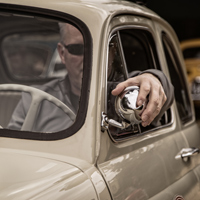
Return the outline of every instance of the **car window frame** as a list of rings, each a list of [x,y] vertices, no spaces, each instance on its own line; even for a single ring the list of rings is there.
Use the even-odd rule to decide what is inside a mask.
[[[151,36],[153,40],[155,46],[155,50],[158,64],[159,64],[158,69],[162,71],[156,44],[155,43],[154,34],[152,30],[146,24],[140,25],[131,24],[127,24],[125,25],[120,25],[116,27],[115,27],[110,31],[108,43],[107,48],[107,52],[109,52],[109,43],[110,39],[114,33],[120,30],[127,29],[136,29],[145,31],[149,33],[150,33]],[[126,136],[122,138],[118,139],[119,138],[114,138],[112,134],[110,132],[108,127],[108,133],[112,141],[115,143],[121,142],[133,139],[153,132],[170,126],[173,124],[173,115],[171,107],[166,111],[169,112],[170,118],[170,122],[166,124],[156,127],[153,128],[137,134],[132,134],[131,136],[127,137]],[[107,114],[107,89],[108,91],[107,82],[107,77],[108,73],[106,72],[106,83],[105,102],[105,108]],[[153,46],[149,45],[151,52],[152,54],[152,47]],[[153,57],[152,61],[155,63],[155,57]],[[106,67],[106,71],[107,71],[107,65]],[[108,56],[107,54],[107,58],[108,60]],[[128,71],[127,68],[126,71]],[[108,61],[107,62],[108,64]]]
[[[83,36],[85,45],[84,50],[84,54],[83,67],[84,65],[83,74],[82,87],[81,91],[80,104],[85,106],[80,106],[76,117],[76,121],[68,128],[64,130],[58,132],[48,133],[37,132],[25,131],[20,131],[5,129],[0,129],[0,136],[3,137],[16,138],[34,140],[50,141],[63,139],[71,136],[77,132],[84,124],[88,108],[89,94],[89,89],[91,80],[92,64],[92,54],[93,42],[90,31],[86,24],[82,21],[74,16],[70,15],[70,14],[54,10],[39,8],[28,6],[10,4],[8,9],[7,4],[0,3],[1,12],[9,13],[22,14],[29,16],[33,16],[42,17],[47,19],[54,20],[61,22],[69,22],[79,29]],[[23,83],[26,84],[26,82]]]

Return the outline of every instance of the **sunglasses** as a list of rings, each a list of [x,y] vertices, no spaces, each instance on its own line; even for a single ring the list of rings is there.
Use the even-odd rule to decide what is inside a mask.
[[[72,44],[66,45],[62,43],[63,46],[67,49],[70,54],[75,55],[79,55],[77,56],[83,55],[84,51],[84,45],[82,44]]]

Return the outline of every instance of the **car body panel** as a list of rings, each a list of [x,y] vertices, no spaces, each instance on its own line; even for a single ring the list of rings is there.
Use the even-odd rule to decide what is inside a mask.
[[[5,150],[0,152],[1,165],[1,189],[0,199],[46,199],[51,198],[64,199],[62,198],[79,199],[81,198],[86,199],[97,199],[95,191],[92,182],[88,179],[86,175],[76,167],[66,163],[59,162],[55,160],[27,155],[20,154],[15,152],[9,152]],[[87,195],[84,191],[85,196],[83,196],[83,192],[77,193],[76,190],[83,190],[87,191]]]

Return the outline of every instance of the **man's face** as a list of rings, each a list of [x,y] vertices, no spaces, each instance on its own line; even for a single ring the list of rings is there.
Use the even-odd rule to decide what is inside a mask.
[[[71,85],[71,89],[74,94],[80,96],[81,87],[82,83],[83,65],[83,47],[84,43],[83,41],[83,37],[79,30],[72,26],[73,25],[65,24],[64,26],[65,32],[64,30],[64,35],[62,43],[58,43],[58,51],[61,58],[62,62],[66,67],[68,72],[69,78]]]

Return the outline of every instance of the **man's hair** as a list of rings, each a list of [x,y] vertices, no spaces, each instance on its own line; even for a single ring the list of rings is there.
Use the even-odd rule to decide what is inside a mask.
[[[59,25],[60,33],[60,41],[63,42],[64,41],[67,34],[67,23],[59,22],[58,25]]]
[[[65,41],[67,35],[70,28],[70,26],[74,28],[75,29],[76,29],[80,32],[75,26],[68,23],[59,22],[58,25],[59,23],[60,35],[60,41],[63,42]]]

